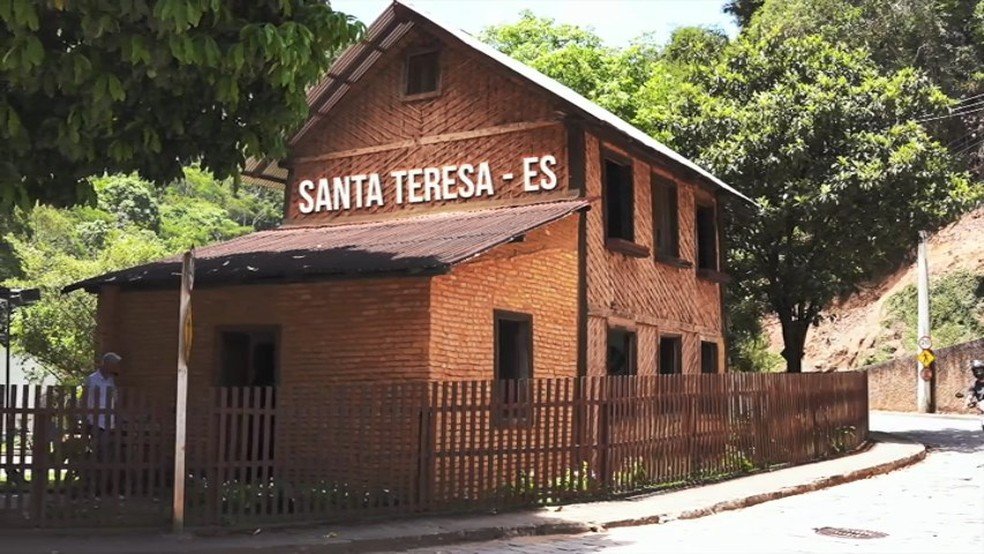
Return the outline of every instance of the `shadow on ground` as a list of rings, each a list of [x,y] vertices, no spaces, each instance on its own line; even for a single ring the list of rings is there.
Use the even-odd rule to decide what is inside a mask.
[[[959,428],[945,428],[941,429],[921,430],[914,429],[902,431],[904,435],[926,445],[929,451],[970,453],[979,452],[984,452],[984,431]]]

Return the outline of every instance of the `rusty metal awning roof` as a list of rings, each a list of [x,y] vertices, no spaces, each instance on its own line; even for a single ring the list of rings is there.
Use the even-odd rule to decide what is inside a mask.
[[[401,219],[314,227],[289,227],[253,233],[196,250],[196,284],[217,284],[291,282],[332,277],[353,277],[384,274],[420,275],[447,273],[453,265],[463,262],[523,235],[536,228],[588,208],[590,201],[581,199],[488,209],[428,214]],[[127,288],[162,288],[179,286],[181,257],[173,257],[81,281],[65,287],[64,292],[82,289],[92,292],[106,285],[117,285]]]

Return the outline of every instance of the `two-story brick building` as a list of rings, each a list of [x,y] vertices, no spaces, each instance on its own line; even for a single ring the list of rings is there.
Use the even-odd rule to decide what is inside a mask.
[[[395,2],[369,27],[364,40],[344,53],[309,95],[312,116],[290,140],[290,156],[283,160],[252,160],[244,172],[249,181],[286,190],[284,225],[196,250],[195,336],[190,363],[191,385],[313,384],[344,381],[478,379],[724,371],[720,213],[722,200],[749,200],[690,161],[562,85],[410,6]],[[69,287],[97,293],[99,349],[121,352],[126,364],[122,383],[173,387],[177,344],[178,258],[173,258],[86,280]]]

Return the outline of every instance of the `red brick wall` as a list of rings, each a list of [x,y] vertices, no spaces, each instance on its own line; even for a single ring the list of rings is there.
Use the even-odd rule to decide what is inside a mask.
[[[610,325],[636,329],[638,346],[638,373],[647,374],[656,372],[658,339],[661,334],[681,335],[682,339],[684,373],[700,372],[700,342],[704,340],[719,343],[719,367],[723,367],[724,356],[720,294],[720,285],[698,277],[695,268],[680,268],[656,261],[654,253],[653,221],[650,176],[653,170],[675,181],[678,187],[679,257],[696,265],[695,204],[697,198],[714,203],[714,198],[691,182],[633,158],[635,243],[649,249],[649,255],[641,258],[610,250],[605,244],[601,141],[589,133],[586,138],[586,196],[597,199],[587,215],[587,294],[589,315],[588,338],[588,370],[591,375],[605,374],[607,330]],[[630,156],[613,145],[605,143],[604,147],[622,155]]]
[[[286,217],[289,223],[323,223],[334,220],[350,220],[435,209],[447,205],[516,201],[539,201],[564,194],[568,184],[566,162],[566,135],[551,102],[539,91],[506,75],[502,70],[475,53],[457,46],[443,45],[441,52],[442,78],[440,95],[429,99],[406,101],[401,96],[406,52],[438,40],[417,29],[398,42],[346,95],[321,122],[315,125],[293,149],[291,154],[292,178],[286,189],[291,196]],[[475,165],[488,160],[495,185],[495,195],[430,203],[397,205],[390,171],[468,163]],[[308,214],[299,213],[297,185],[300,181],[368,173],[379,173],[384,195],[384,206]],[[552,155],[556,158],[557,188],[550,192],[526,192],[522,190],[522,157]],[[533,122],[534,127],[500,133],[503,126],[521,126]],[[508,181],[502,175],[511,172],[515,177]]]
[[[431,353],[432,377],[436,379],[491,379],[494,375],[494,309],[532,314],[533,335],[534,377],[571,377],[577,375],[578,215],[573,215],[528,234],[524,242],[501,246],[476,260],[456,267],[451,274],[433,278],[431,295]]]
[[[235,286],[197,289],[193,297],[195,336],[189,368],[189,385],[196,389],[214,384],[217,360],[216,329],[220,326],[280,326],[279,374],[280,384],[320,384],[343,381],[382,381],[404,379],[424,379],[428,378],[429,316],[430,289],[427,277],[332,281],[298,284]],[[116,310],[117,332],[110,345],[124,357],[124,372],[119,380],[121,385],[147,385],[173,391],[177,345],[177,291],[125,291],[119,294]],[[110,311],[100,309],[99,329],[110,324],[101,317]],[[100,304],[112,301],[105,291],[100,297]]]

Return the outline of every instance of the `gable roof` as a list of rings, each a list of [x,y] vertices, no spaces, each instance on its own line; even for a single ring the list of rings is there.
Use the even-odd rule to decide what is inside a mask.
[[[392,4],[369,26],[362,41],[346,50],[333,64],[322,81],[308,92],[308,102],[311,107],[311,115],[305,123],[288,141],[293,146],[321,121],[362,76],[366,75],[376,61],[415,25],[415,19],[431,24],[469,48],[564,103],[584,117],[619,134],[628,141],[643,149],[667,158],[696,173],[723,191],[753,204],[752,200],[722,181],[706,170],[602,107],[555,80],[493,48],[465,32],[443,23],[438,19],[404,0],[394,0]],[[258,160],[250,159],[243,171],[243,180],[266,186],[280,186],[286,183],[287,171],[271,159]]]
[[[251,233],[223,242],[196,249],[196,286],[220,283],[259,284],[277,282],[292,282],[337,277],[354,278],[372,275],[434,275],[448,272],[454,265],[465,262],[524,235],[533,230],[590,207],[590,200],[581,199],[475,210],[424,214],[400,219],[315,227],[287,227]],[[106,285],[116,285],[126,288],[174,288],[180,284],[181,256],[176,256],[80,281],[65,287],[63,293],[81,289],[93,292]]]

